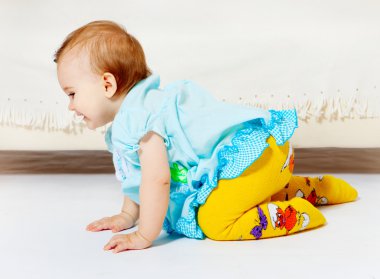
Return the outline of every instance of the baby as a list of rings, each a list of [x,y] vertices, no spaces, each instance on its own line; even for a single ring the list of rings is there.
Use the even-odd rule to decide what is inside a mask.
[[[70,33],[55,54],[59,84],[70,99],[69,108],[84,120],[88,128],[92,130],[112,122],[105,136],[108,149],[112,154],[117,178],[121,183],[124,196],[124,202],[120,213],[91,223],[86,228],[90,231],[110,230],[117,232],[134,227],[138,220],[138,229],[132,233],[115,235],[103,248],[115,253],[132,249],[143,249],[151,246],[160,233],[162,228],[169,233],[178,233],[194,239],[241,240],[266,238],[286,235],[318,227],[325,223],[325,218],[316,206],[354,201],[357,197],[357,191],[345,181],[330,175],[315,177],[293,176],[294,160],[293,149],[289,141],[298,125],[296,110],[266,110],[221,102],[195,83],[187,80],[176,81],[161,89],[159,76],[152,74],[147,66],[143,50],[139,42],[121,26],[111,21],[94,21]]]

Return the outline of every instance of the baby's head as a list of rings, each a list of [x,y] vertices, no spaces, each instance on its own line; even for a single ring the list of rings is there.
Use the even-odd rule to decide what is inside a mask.
[[[69,110],[75,111],[77,115],[83,115],[87,126],[92,129],[102,126],[112,121],[119,108],[122,101],[128,92],[136,83],[149,76],[151,72],[147,66],[143,50],[138,41],[121,26],[111,21],[94,21],[79,28],[68,35],[60,48],[56,51],[54,60],[57,64],[57,72],[59,84],[70,99]]]

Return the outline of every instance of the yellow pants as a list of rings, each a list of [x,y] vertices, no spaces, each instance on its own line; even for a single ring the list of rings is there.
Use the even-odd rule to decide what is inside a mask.
[[[274,138],[270,136],[267,141],[269,146],[258,159],[239,176],[233,179],[220,179],[218,185],[210,194],[205,203],[198,209],[198,224],[207,237],[216,240],[233,240],[254,239],[279,236],[319,226],[325,223],[325,219],[318,209],[306,200],[299,197],[295,197],[288,201],[271,201],[271,197],[282,190],[289,182],[292,176],[294,164],[294,156],[293,151],[288,141],[282,146],[277,145]]]

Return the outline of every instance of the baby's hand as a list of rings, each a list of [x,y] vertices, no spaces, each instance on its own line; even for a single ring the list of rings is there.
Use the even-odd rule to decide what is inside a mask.
[[[94,232],[105,230],[112,230],[113,233],[121,231],[130,228],[134,226],[134,220],[130,217],[129,216],[122,213],[110,217],[106,217],[99,220],[93,222],[86,227],[86,230]]]
[[[104,246],[104,250],[109,250],[114,249],[112,253],[116,253],[127,250],[137,250],[146,248],[151,246],[153,242],[149,240],[144,237],[137,231],[134,232],[129,234],[127,234],[117,235],[113,236],[109,242]]]

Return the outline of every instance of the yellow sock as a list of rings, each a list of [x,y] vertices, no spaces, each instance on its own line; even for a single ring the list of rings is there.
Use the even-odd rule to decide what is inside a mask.
[[[342,179],[329,175],[323,175],[325,176],[313,177],[292,176],[288,184],[278,193],[272,196],[271,200],[288,200],[294,197],[300,197],[306,199],[314,205],[319,205],[336,204],[348,202],[356,200],[358,194],[355,188]]]

